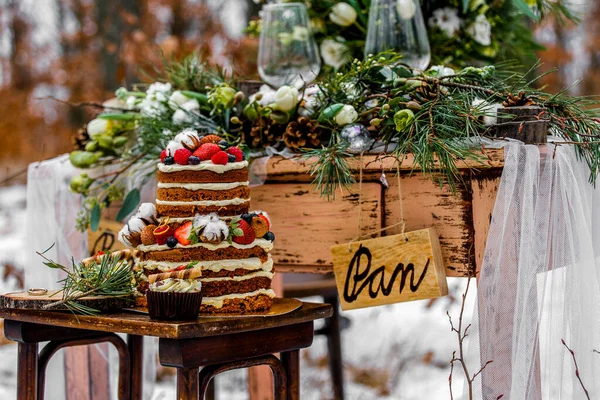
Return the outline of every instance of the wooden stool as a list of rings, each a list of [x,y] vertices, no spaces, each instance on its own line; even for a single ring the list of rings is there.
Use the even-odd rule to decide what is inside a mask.
[[[341,339],[341,331],[350,325],[350,321],[346,318],[341,316],[340,313],[339,301],[335,279],[327,275],[311,274],[296,274],[286,273],[284,274],[283,291],[283,297],[300,298],[314,296],[319,296],[323,298],[324,302],[332,305],[333,309],[333,313],[332,317],[326,320],[324,326],[314,333],[318,335],[323,335],[327,337],[328,360],[332,383],[334,400],[344,400],[344,390],[343,363]]]
[[[213,376],[227,370],[264,364],[270,366],[275,378],[275,398],[279,400],[299,400],[299,349],[311,346],[314,334],[313,320],[330,317],[333,312],[331,305],[324,304],[302,303],[301,307],[284,315],[264,317],[202,317],[194,321],[180,322],[153,321],[147,315],[124,312],[94,316],[76,316],[71,313],[8,309],[0,310],[0,318],[5,318],[5,333],[8,339],[18,341],[18,377],[17,400],[39,400],[43,389],[45,365],[52,354],[61,347],[109,341],[117,347],[120,358],[119,399],[142,400],[143,336],[159,336],[159,360],[163,365],[177,368],[177,399],[182,400],[204,399],[205,390]],[[38,355],[38,344],[43,341],[51,341],[51,346]],[[127,345],[114,333],[125,333],[129,335]],[[281,353],[281,360],[274,357],[274,353]],[[286,299],[274,299],[278,302],[290,301]]]

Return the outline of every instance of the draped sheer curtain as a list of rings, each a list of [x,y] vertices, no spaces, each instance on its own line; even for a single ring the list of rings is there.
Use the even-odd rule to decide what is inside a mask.
[[[592,399],[600,397],[600,319],[600,289],[598,256],[600,252],[600,190],[589,183],[589,167],[576,156],[573,146],[551,144],[539,146],[510,142],[505,145],[505,165],[498,192],[477,289],[477,299],[468,343],[467,360],[471,374],[478,371],[487,361],[491,361],[473,384],[475,399],[585,399],[584,386]],[[563,342],[574,352],[581,383],[577,377],[573,357]],[[464,399],[470,398],[465,384]]]

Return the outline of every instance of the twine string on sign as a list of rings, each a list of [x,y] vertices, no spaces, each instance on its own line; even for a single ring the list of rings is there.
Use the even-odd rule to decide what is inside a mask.
[[[407,242],[409,240],[405,233],[406,223],[405,225],[403,206],[403,198],[401,185],[400,164],[397,164],[397,175],[398,197],[399,204],[400,222],[384,227],[380,229],[371,231],[363,236],[362,231],[362,192],[363,170],[363,165],[362,161],[363,153],[360,154],[361,159],[359,167],[359,182],[358,205],[358,236],[351,240],[348,244],[348,251],[351,252],[351,245],[355,242],[367,237],[377,234],[396,227],[401,226],[401,233]],[[383,175],[383,164],[380,159]]]

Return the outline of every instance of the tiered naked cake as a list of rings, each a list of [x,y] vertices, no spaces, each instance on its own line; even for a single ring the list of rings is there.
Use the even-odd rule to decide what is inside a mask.
[[[239,313],[268,310],[275,295],[271,287],[273,264],[269,251],[273,248],[274,235],[270,231],[270,222],[265,212],[249,212],[250,191],[248,185],[248,164],[239,148],[233,147],[216,135],[210,135],[200,138],[195,131],[187,129],[176,136],[161,155],[161,161],[158,166],[158,192],[156,204],[146,203],[121,231],[118,237],[125,243],[137,249],[139,254],[138,268],[140,276],[138,291],[142,295],[148,290],[187,290],[201,282],[203,298],[200,312]],[[137,305],[145,305],[145,297],[140,295]]]

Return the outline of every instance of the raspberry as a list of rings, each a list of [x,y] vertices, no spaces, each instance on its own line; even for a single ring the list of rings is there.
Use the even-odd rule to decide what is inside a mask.
[[[219,151],[219,152],[213,155],[211,159],[214,165],[215,164],[226,165],[228,162],[228,154],[224,151]]]
[[[234,155],[236,158],[236,162],[239,162],[243,160],[244,158],[243,153],[238,147],[234,146],[235,147],[231,147],[226,151],[230,154]]]
[[[167,157],[167,151],[166,149],[164,150],[160,153],[160,161],[163,162],[164,158]]]
[[[175,162],[180,165],[187,165],[189,157],[193,154],[187,149],[183,148],[175,151],[174,158]]]
[[[210,160],[214,154],[215,154],[221,151],[221,149],[217,144],[211,143],[206,143],[202,145],[193,153],[193,155],[198,157],[202,161]]]

